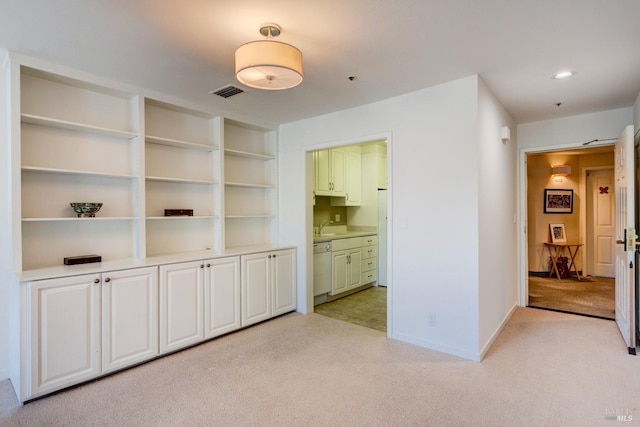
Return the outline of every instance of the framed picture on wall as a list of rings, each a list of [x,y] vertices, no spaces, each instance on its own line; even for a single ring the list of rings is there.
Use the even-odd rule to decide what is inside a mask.
[[[565,243],[567,242],[564,224],[550,224],[551,239],[552,243]]]
[[[571,214],[573,211],[573,190],[567,189],[544,189],[544,213],[550,213]]]

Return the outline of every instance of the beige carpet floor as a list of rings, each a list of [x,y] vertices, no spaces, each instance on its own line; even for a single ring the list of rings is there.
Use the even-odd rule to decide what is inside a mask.
[[[380,286],[374,286],[337,300],[319,305],[314,308],[314,311],[319,314],[381,331],[386,332],[387,314],[387,288]]]
[[[15,426],[593,426],[638,425],[640,418],[640,357],[629,356],[614,322],[542,310],[518,307],[481,364],[389,339],[382,332],[315,314],[305,315],[292,313],[121,373],[18,407],[7,380],[0,382],[0,426]],[[633,423],[620,423],[609,419],[621,411],[631,413]]]
[[[556,278],[529,276],[529,306],[532,307],[549,309],[572,313],[615,320],[615,279],[587,276],[578,281],[575,277],[560,280]]]

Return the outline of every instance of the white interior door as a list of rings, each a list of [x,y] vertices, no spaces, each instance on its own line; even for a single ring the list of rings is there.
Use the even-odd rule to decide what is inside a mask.
[[[633,135],[633,126],[627,126],[617,140],[615,146],[615,184],[616,206],[616,241],[615,260],[616,264],[615,285],[615,313],[616,321],[630,354],[635,354],[635,320],[634,316],[635,294],[635,236],[630,235],[635,233],[635,159]]]
[[[614,260],[615,246],[615,200],[614,193],[615,189],[613,169],[591,170],[587,175],[587,243],[588,263],[587,274],[595,276],[615,278],[615,264]]]

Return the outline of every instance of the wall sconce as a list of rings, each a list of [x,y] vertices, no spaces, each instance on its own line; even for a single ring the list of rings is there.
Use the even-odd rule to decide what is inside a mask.
[[[508,126],[505,126],[501,127],[501,139],[504,144],[505,144],[510,141],[510,129]]]
[[[567,165],[559,165],[557,166],[552,166],[552,168],[551,175],[558,176],[566,176],[571,175],[571,166]]]

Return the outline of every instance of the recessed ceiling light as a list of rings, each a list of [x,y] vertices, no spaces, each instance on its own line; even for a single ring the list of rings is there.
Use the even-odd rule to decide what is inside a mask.
[[[563,72],[559,72],[552,77],[555,79],[565,79],[574,76],[576,73],[572,71],[561,71]]]

